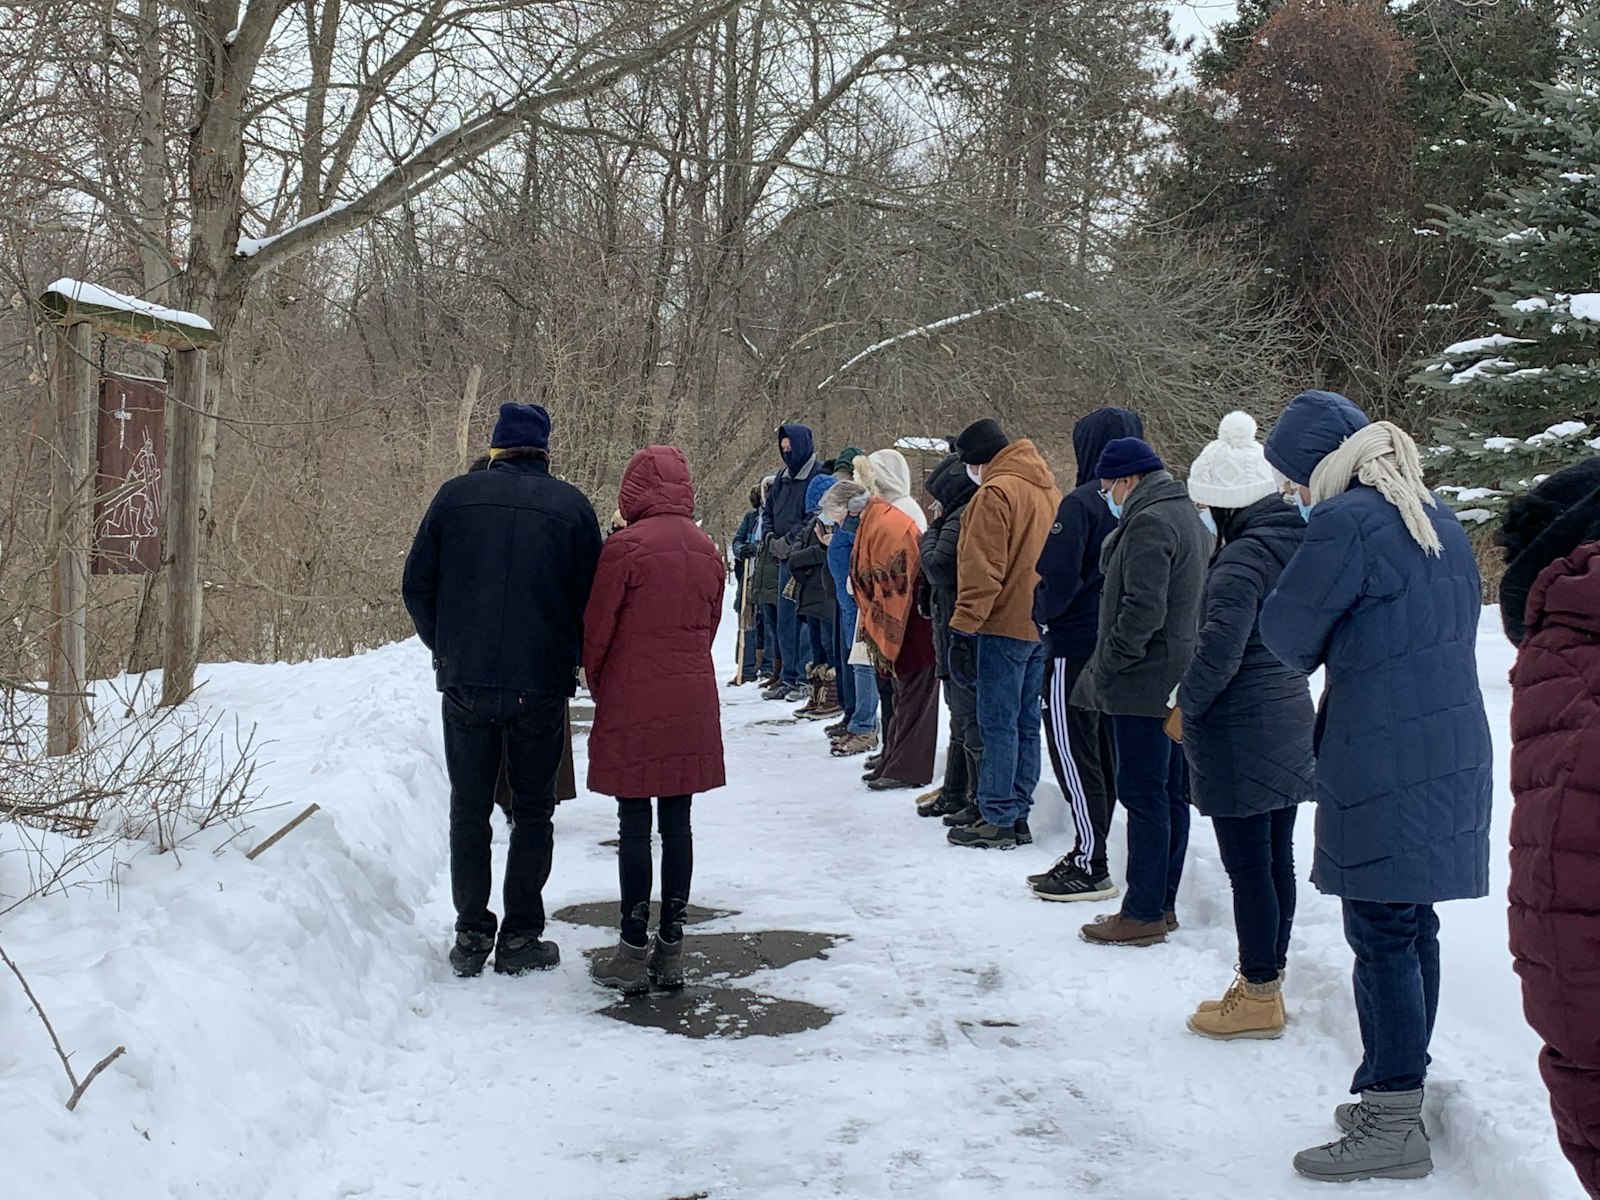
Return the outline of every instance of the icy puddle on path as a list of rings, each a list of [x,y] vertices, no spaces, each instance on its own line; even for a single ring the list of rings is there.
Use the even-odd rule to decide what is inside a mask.
[[[827,958],[827,952],[844,939],[836,935],[794,930],[761,930],[748,932],[697,933],[686,937],[684,958],[689,985],[676,991],[655,991],[638,997],[621,997],[600,1010],[601,1015],[636,1026],[657,1029],[695,1039],[718,1038],[775,1037],[820,1029],[836,1015],[826,1008],[803,1001],[767,996],[731,983],[762,971],[781,969],[806,960]],[[611,901],[570,906],[552,914],[553,921],[610,928],[616,920],[617,905]],[[738,916],[738,912],[690,907],[686,923],[691,926]],[[584,952],[590,962],[611,949],[604,945]],[[652,920],[659,919],[659,904],[652,904]]]

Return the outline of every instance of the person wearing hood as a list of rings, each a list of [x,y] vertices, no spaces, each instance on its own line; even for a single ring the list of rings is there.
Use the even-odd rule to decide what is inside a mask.
[[[832,720],[842,714],[838,684],[839,665],[836,650],[837,599],[828,564],[828,548],[822,536],[824,528],[818,516],[822,496],[837,482],[831,474],[818,473],[809,483],[806,498],[808,520],[802,528],[798,545],[789,555],[788,563],[794,582],[795,600],[812,661],[807,673],[810,699],[795,715],[807,720]]]
[[[850,479],[837,482],[822,498],[819,509],[839,613],[838,623],[840,700],[845,713],[839,722],[826,728],[834,757],[852,757],[873,752],[879,745],[876,671],[869,661],[857,663],[851,661],[858,638],[859,609],[850,585],[851,565],[861,515],[871,497],[866,488]]]
[[[1558,471],[1527,494],[1511,501],[1497,539],[1508,565],[1500,590],[1502,622],[1519,655],[1511,674],[1512,695],[1510,940],[1529,1024],[1544,1042],[1539,1063],[1550,1097],[1560,1143],[1591,1199],[1600,1200],[1600,960],[1600,732],[1600,516],[1600,456]]]
[[[1202,522],[1184,485],[1172,477],[1155,451],[1140,438],[1122,438],[1108,443],[1096,467],[1104,503],[1119,523],[1102,547],[1103,592],[1095,652],[1077,682],[1070,702],[1102,713],[1111,719],[1116,737],[1117,791],[1126,812],[1128,853],[1122,909],[1082,927],[1082,939],[1097,945],[1148,946],[1164,942],[1177,925],[1175,907],[1187,848],[1190,820],[1183,749],[1165,731],[1173,695],[1194,654],[1200,630],[1202,589],[1216,540]]]
[[[732,541],[731,548],[736,586],[735,610],[739,615],[743,637],[743,652],[739,671],[733,682],[749,683],[756,679],[762,644],[760,623],[753,600],[753,582],[749,577],[753,574],[755,561],[760,549],[759,529],[761,512],[761,493],[758,485],[750,490],[750,508],[744,515]],[[748,598],[747,589],[752,592]]]
[[[420,524],[404,569],[403,598],[419,637],[430,652],[442,701],[445,759],[451,787],[449,825],[450,869],[456,922],[449,959],[458,976],[479,976],[493,951],[497,973],[514,975],[558,965],[559,949],[541,938],[546,924],[542,893],[552,865],[554,807],[567,730],[567,701],[574,694],[584,635],[584,614],[602,545],[594,510],[582,493],[549,472],[550,416],[539,406],[507,402],[500,407],[487,468],[448,479],[438,490]],[[491,818],[503,755],[512,788],[512,829],[503,885],[504,922],[489,909],[492,885]]]
[[[621,936],[617,949],[595,960],[591,972],[594,982],[629,993],[683,984],[682,939],[693,865],[690,813],[692,797],[725,784],[717,679],[711,651],[722,610],[725,576],[720,553],[694,521],[695,494],[683,452],[671,446],[652,446],[635,453],[623,476],[619,507],[628,524],[605,542],[586,614],[583,661],[596,709],[589,745],[589,790],[617,798],[620,828],[619,857]],[[660,923],[653,942],[648,933],[653,869],[651,848],[652,798],[657,799],[662,847]]]
[[[924,588],[925,611],[932,623],[936,660],[936,674],[941,678],[950,721],[945,774],[941,787],[917,808],[924,817],[945,817],[957,825],[975,825],[981,817],[976,810],[977,785],[982,752],[975,687],[952,679],[948,670],[950,627],[958,596],[958,549],[963,514],[977,488],[957,454],[951,454],[935,467],[925,485],[933,503],[930,526],[919,541]]]
[[[888,720],[882,760],[868,783],[869,790],[882,791],[926,786],[931,781],[938,739],[938,697],[931,628],[916,606],[920,582],[919,533],[911,517],[881,497],[868,493],[860,518],[851,564],[851,580],[859,611],[859,637],[872,664],[894,681],[896,700]]]
[[[1072,692],[1096,645],[1103,578],[1099,551],[1118,523],[1101,498],[1095,469],[1107,444],[1121,437],[1143,437],[1142,419],[1130,410],[1107,406],[1085,415],[1073,427],[1073,443],[1077,467],[1076,487],[1063,498],[1038,563],[1039,580],[1032,608],[1046,650],[1043,710],[1046,747],[1059,786],[1068,805],[1075,832],[1074,848],[1048,871],[1027,880],[1035,896],[1052,902],[1096,901],[1114,898],[1121,892],[1111,877],[1107,861],[1107,847],[1115,800],[1115,740],[1111,721],[1096,711],[1071,704]]]
[[[957,550],[957,600],[950,622],[949,669],[953,679],[976,687],[982,747],[978,786],[979,819],[976,824],[951,828],[947,840],[954,846],[1004,849],[1032,841],[1028,819],[1041,770],[1041,700],[1045,655],[1032,614],[1038,561],[1062,498],[1050,470],[1030,439],[1009,440],[995,420],[982,419],[967,427],[956,439],[956,452],[977,488],[963,515]]]
[[[1312,883],[1342,900],[1345,933],[1355,957],[1354,994],[1365,1055],[1351,1085],[1360,1102],[1341,1106],[1335,1117],[1346,1136],[1296,1155],[1298,1172],[1319,1181],[1421,1177],[1433,1168],[1421,1107],[1440,982],[1437,903],[1486,895],[1493,753],[1474,654],[1482,606],[1480,578],[1471,544],[1455,515],[1426,488],[1415,442],[1390,422],[1373,422],[1343,395],[1313,391],[1296,396],[1271,430],[1265,457],[1287,481],[1287,494],[1308,521],[1305,540],[1263,606],[1258,624],[1263,642],[1284,664],[1306,673],[1326,671],[1316,734],[1316,839]]]
[[[806,511],[806,495],[812,479],[822,471],[820,461],[815,453],[812,430],[803,424],[787,423],[777,429],[778,448],[785,468],[776,476],[763,507],[763,528],[769,545],[778,562],[777,626],[782,665],[781,677],[763,695],[770,700],[798,702],[810,699],[806,681],[810,661],[808,641],[802,637],[801,625],[791,585],[792,575],[786,557],[799,543],[799,535],[809,518]]]
[[[891,448],[877,451],[863,458],[857,458],[853,464],[856,481],[868,486],[869,490],[912,518],[918,527],[919,535],[927,530],[928,520],[920,504],[912,495],[912,477],[909,463],[900,451]]]
[[[1305,523],[1283,502],[1250,415],[1235,411],[1222,419],[1217,436],[1194,461],[1188,479],[1189,495],[1216,532],[1218,546],[1205,584],[1203,621],[1196,653],[1179,687],[1178,702],[1194,807],[1212,820],[1221,858],[1231,886],[1237,945],[1237,977],[1220,1001],[1204,1001],[1187,1023],[1192,1032],[1218,1040],[1277,1038],[1286,1024],[1282,987],[1296,903],[1293,839],[1297,806],[1313,798],[1313,711],[1306,674],[1279,661],[1261,640],[1257,622],[1262,605],[1304,539]]]

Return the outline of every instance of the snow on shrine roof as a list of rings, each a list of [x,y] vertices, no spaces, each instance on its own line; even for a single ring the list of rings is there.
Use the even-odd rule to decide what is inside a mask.
[[[56,293],[71,301],[119,311],[143,314],[154,319],[210,332],[214,328],[206,319],[196,314],[169,308],[132,297],[93,284],[62,277],[50,284],[45,293]]]
[[[935,453],[948,453],[948,445],[945,439],[929,437],[903,437],[894,442],[894,448],[903,451],[908,451]]]

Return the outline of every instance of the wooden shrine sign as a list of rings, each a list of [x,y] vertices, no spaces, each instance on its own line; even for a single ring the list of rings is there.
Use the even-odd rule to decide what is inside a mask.
[[[164,485],[166,388],[164,380],[109,374],[100,379],[97,429],[98,463],[94,517],[92,570],[96,574],[150,574],[161,569],[162,529],[166,489]]]

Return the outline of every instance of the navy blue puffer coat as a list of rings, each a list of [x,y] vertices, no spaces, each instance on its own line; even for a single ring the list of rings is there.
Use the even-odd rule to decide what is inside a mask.
[[[1313,799],[1313,732],[1315,717],[1306,674],[1281,662],[1262,642],[1257,624],[1261,607],[1305,537],[1305,522],[1275,494],[1231,515],[1215,510],[1225,542],[1213,559],[1205,586],[1203,623],[1196,654],[1180,686],[1178,701],[1183,713],[1183,733],[1194,805],[1208,817],[1246,817],[1298,804]]]
[[[1311,881],[1322,891],[1350,899],[1405,904],[1482,897],[1487,893],[1493,750],[1478,679],[1475,648],[1482,606],[1479,574],[1468,537],[1442,500],[1426,511],[1443,545],[1442,557],[1429,556],[1410,536],[1398,511],[1373,488],[1358,484],[1314,507],[1303,544],[1263,607],[1259,625],[1263,642],[1286,664],[1306,672],[1327,668],[1316,738],[1317,846]],[[1297,396],[1266,441],[1267,458],[1293,480],[1304,483],[1320,458],[1367,421],[1355,404],[1327,392]]]

